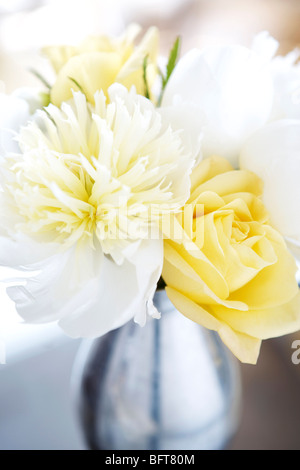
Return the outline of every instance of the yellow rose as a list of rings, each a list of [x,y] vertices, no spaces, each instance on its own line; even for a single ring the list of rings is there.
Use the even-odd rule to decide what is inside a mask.
[[[164,229],[167,238],[165,242],[165,258],[163,277],[167,285],[167,294],[174,305],[185,316],[209,329],[217,331],[224,342],[241,361],[254,364],[257,360],[262,340],[287,334],[300,329],[300,296],[296,276],[297,267],[294,259],[288,250],[283,238],[269,223],[268,214],[260,198],[262,191],[262,182],[256,175],[248,171],[234,170],[228,162],[221,158],[213,157],[202,161],[192,174],[191,196],[181,215],[175,215],[171,223],[165,224]]]
[[[94,103],[94,95],[97,90],[103,90],[106,95],[109,86],[116,82],[121,83],[129,89],[134,84],[138,93],[143,95],[145,91],[144,74],[143,65],[145,57],[148,57],[146,73],[150,87],[157,74],[156,62],[158,51],[159,34],[157,28],[153,27],[148,30],[138,47],[134,45],[134,40],[140,31],[140,27],[136,25],[131,25],[124,35],[118,38],[105,36],[89,37],[79,46],[56,46],[44,48],[44,53],[48,56],[57,75],[56,81],[51,90],[50,99],[53,104],[60,106],[62,102],[72,98],[72,89],[76,91],[80,88],[86,95],[89,102]]]

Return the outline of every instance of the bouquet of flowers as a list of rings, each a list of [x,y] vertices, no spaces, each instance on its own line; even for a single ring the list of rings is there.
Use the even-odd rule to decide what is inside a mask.
[[[49,46],[43,50],[55,70],[55,83],[48,83],[40,70],[38,74],[44,84],[40,90],[17,90],[11,95],[1,94],[0,130],[1,140],[1,209],[0,264],[18,270],[18,277],[11,280],[7,291],[21,317],[31,323],[57,322],[70,337],[98,337],[133,320],[143,326],[149,315],[160,319],[152,298],[158,286],[162,286],[177,310],[190,319],[218,333],[223,341],[242,362],[253,363],[257,361],[262,340],[300,330],[300,296],[297,278],[297,258],[300,252],[300,67],[297,63],[300,52],[295,50],[285,57],[275,56],[279,44],[265,32],[257,36],[251,48],[239,46],[215,46],[192,50],[180,57],[180,38],[176,39],[168,57],[161,57],[159,50],[159,30],[152,26],[138,42],[140,27],[132,24],[121,37],[89,37],[79,46]]]

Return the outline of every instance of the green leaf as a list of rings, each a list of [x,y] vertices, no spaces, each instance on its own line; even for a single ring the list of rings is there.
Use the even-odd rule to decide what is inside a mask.
[[[144,59],[143,64],[143,77],[145,88],[145,97],[149,99],[150,99],[149,85],[148,84],[147,75],[148,57],[147,55]]]
[[[169,58],[166,71],[167,71],[165,79],[165,85],[167,84],[170,78],[172,73],[174,70],[178,60],[181,42],[181,38],[178,36],[176,39],[172,49],[171,50],[169,56]]]
[[[162,102],[163,95],[167,84],[175,68],[178,61],[180,50],[181,42],[181,38],[179,35],[176,39],[174,44],[170,52],[166,69],[166,75],[164,76],[162,72],[160,70],[158,71],[162,78],[162,87],[160,95],[158,101],[157,106],[160,106]]]

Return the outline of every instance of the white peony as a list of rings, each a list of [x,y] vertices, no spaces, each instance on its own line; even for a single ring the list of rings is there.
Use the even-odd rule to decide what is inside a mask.
[[[178,63],[167,85],[163,101],[163,107],[170,109],[170,119],[177,122],[177,126],[185,128],[187,132],[203,133],[203,145],[202,150],[204,158],[217,155],[227,158],[233,165],[237,167],[239,152],[245,140],[268,121],[273,105],[273,83],[270,71],[270,61],[253,51],[241,46],[214,46],[200,50],[194,49],[187,53]],[[199,115],[196,119],[187,121],[179,106],[189,107],[194,116]]]
[[[38,112],[36,118],[21,130],[18,139],[20,150],[12,153],[6,153],[1,170],[2,185],[1,202],[2,221],[0,245],[0,264],[26,271],[27,279],[8,289],[9,296],[15,301],[17,310],[26,321],[37,323],[55,321],[72,337],[96,337],[118,327],[133,318],[141,324],[145,321],[146,313],[156,314],[152,300],[162,269],[163,259],[163,241],[158,235],[157,225],[163,214],[179,210],[190,195],[190,172],[194,161],[183,147],[179,133],[173,132],[150,101],[136,94],[133,88],[129,93],[122,85],[113,85],[109,90],[109,103],[101,91],[95,94],[95,106],[88,103],[84,95],[78,91],[69,103],[64,103],[60,109],[51,104],[45,111]]]

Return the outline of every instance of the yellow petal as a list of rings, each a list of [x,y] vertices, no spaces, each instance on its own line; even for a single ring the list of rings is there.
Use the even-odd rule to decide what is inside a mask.
[[[229,204],[237,199],[243,200],[247,206],[249,210],[252,215],[252,219],[262,224],[267,223],[269,219],[269,215],[262,201],[258,197],[253,194],[249,192],[244,192],[240,193],[236,193],[230,194],[223,196],[223,201],[224,199],[225,204]]]
[[[73,97],[72,90],[78,91],[78,88],[70,78],[74,80],[79,84],[86,96],[89,102],[93,103],[95,91],[102,90],[106,95],[108,87],[114,82],[121,65],[121,60],[119,55],[115,53],[95,52],[89,52],[71,58],[59,73],[56,82],[51,91],[51,102],[59,107],[63,101],[67,101]]]
[[[285,246],[278,244],[272,244],[277,257],[277,262],[266,267],[260,271],[256,277],[242,288],[233,293],[230,297],[231,300],[238,300],[247,303],[250,310],[255,309],[265,309],[275,307],[284,304],[292,299],[297,295],[298,289],[298,285],[296,279],[297,266],[293,257],[288,251]]]
[[[194,300],[200,303],[208,303],[212,302],[212,296],[209,289],[192,268],[177,252],[169,243],[165,243],[165,257],[162,275],[167,285],[181,290]]]
[[[226,324],[221,322],[206,310],[179,292],[174,289],[167,287],[166,290],[167,294],[171,301],[178,311],[191,320],[199,324],[208,329],[218,332],[223,342],[241,362],[252,364],[256,364],[260,349],[261,341],[254,337],[235,331]]]
[[[216,268],[221,272],[228,287],[228,291],[231,293],[240,288],[254,278],[258,272],[258,266],[245,265],[242,261],[238,249],[239,245],[233,247],[229,240],[231,236],[229,232],[232,230],[232,219],[231,215],[215,220],[214,213],[201,219],[206,219],[204,231],[205,231],[205,241],[202,248],[203,252]],[[260,263],[260,270],[267,265],[259,259]],[[252,256],[258,258],[253,252]],[[225,226],[227,221],[229,226]],[[208,222],[212,225],[209,227]]]
[[[229,309],[228,310],[219,306],[211,306],[215,314],[221,321],[225,321],[234,329],[238,331],[258,338],[262,340],[289,334],[300,330],[300,291],[290,302],[283,305],[268,309],[263,309],[251,310],[247,312],[238,312],[237,310]]]
[[[169,242],[165,242],[164,249],[164,253],[165,257],[163,271],[162,275],[167,285],[174,288],[190,297],[198,303],[209,304],[220,304],[229,308],[235,308],[239,310],[247,310],[248,307],[242,302],[238,302],[222,299],[216,295],[215,291],[211,290],[207,285],[192,267],[172,246]]]
[[[200,194],[206,191],[211,191],[215,192],[222,197],[232,193],[249,192],[258,196],[262,194],[263,188],[263,184],[261,179],[253,173],[241,170],[232,171],[220,174],[203,183],[194,190],[188,202],[189,203],[193,202]]]
[[[118,74],[116,80],[119,82],[123,83],[126,78],[138,70],[142,70],[143,64],[145,57],[149,57],[148,58],[149,63],[156,62],[159,46],[159,30],[155,27],[151,27],[147,32],[141,42],[136,48],[128,60],[121,69]]]
[[[56,73],[60,73],[59,72],[63,66],[67,63],[67,61],[73,57],[78,54],[78,48],[77,48],[73,46],[47,46],[49,47],[44,47],[42,51],[48,58],[50,60],[53,67]]]
[[[217,175],[233,170],[233,168],[228,161],[228,160],[217,156],[213,156],[213,157],[202,160],[199,164],[193,171],[191,177],[191,192],[193,193],[196,188],[203,183],[208,180]]]
[[[224,278],[220,272],[200,250],[196,252],[192,253],[187,251],[183,246],[173,245],[179,255],[196,272],[201,279],[208,287],[212,291],[217,295],[217,297],[224,300],[228,298],[229,294],[229,289],[227,284]]]
[[[214,192],[210,191],[207,191],[200,194],[199,195],[193,202],[193,204],[188,204],[187,207],[191,206],[193,207],[197,205],[201,206],[202,204],[203,208],[202,212],[205,212],[205,214],[215,211],[223,207],[224,207],[224,199]]]
[[[207,327],[217,331],[222,339],[240,360],[244,362],[255,363],[259,352],[261,340],[290,333],[300,329],[300,298],[298,285],[296,278],[297,267],[294,259],[288,250],[282,235],[270,225],[268,213],[261,200],[263,183],[256,175],[247,171],[235,170],[225,161],[216,157],[204,160],[192,173],[192,194],[183,209],[183,217],[176,219],[186,237],[181,243],[165,242],[166,252],[166,260],[163,274],[171,296],[180,312]],[[241,310],[236,302],[240,302]]]

